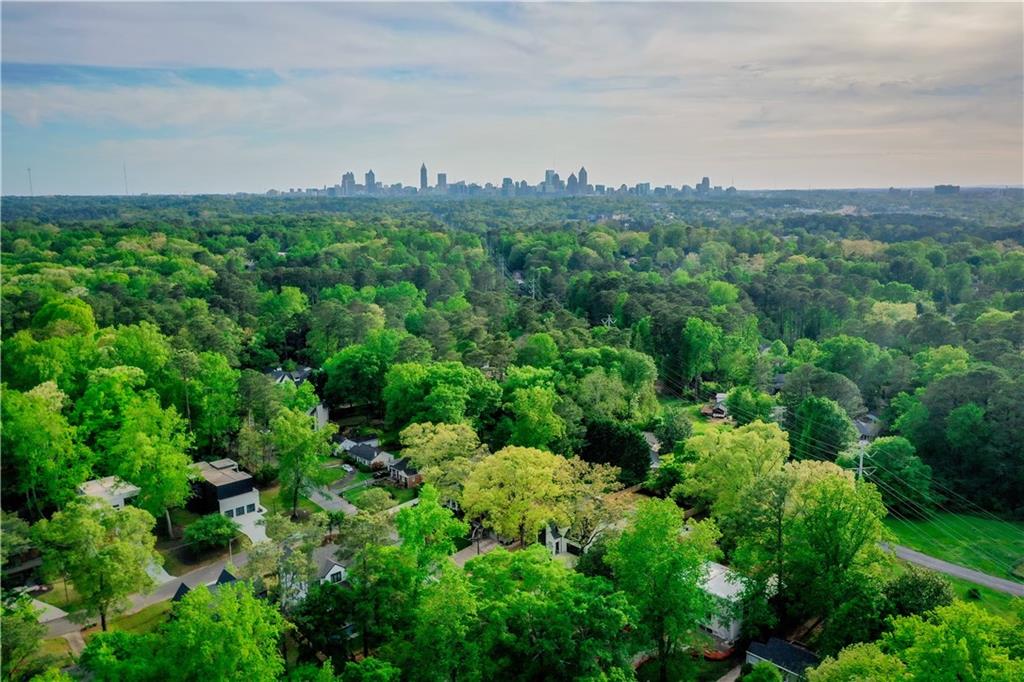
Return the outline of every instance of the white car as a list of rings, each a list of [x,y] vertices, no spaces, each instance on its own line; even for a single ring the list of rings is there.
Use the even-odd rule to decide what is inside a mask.
[[[354,472],[354,468],[351,465],[347,464],[343,464],[342,467],[346,472],[350,473]]]

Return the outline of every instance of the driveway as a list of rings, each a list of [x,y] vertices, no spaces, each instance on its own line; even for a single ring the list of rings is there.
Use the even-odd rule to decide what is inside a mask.
[[[479,541],[479,552],[477,541],[450,556],[452,560],[458,567],[463,567],[467,561],[476,556],[488,553],[500,545],[497,540],[488,537]]]
[[[249,538],[254,544],[268,539],[266,533],[263,521],[265,510],[262,511],[243,515],[234,519],[239,526],[239,530]]]
[[[897,557],[918,565],[981,585],[1005,593],[1024,598],[1024,583],[1017,582],[983,573],[979,571],[938,559],[904,546],[882,543],[883,548],[892,551]]]
[[[322,488],[312,491],[308,498],[327,512],[341,511],[348,515],[353,515],[357,513],[358,509],[341,496],[326,488]]]

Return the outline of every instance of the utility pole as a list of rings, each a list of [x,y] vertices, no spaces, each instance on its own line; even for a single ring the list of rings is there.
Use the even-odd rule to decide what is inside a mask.
[[[31,168],[29,167],[27,170],[28,177],[28,181],[30,193],[30,197],[34,197],[34,192],[33,188]]]

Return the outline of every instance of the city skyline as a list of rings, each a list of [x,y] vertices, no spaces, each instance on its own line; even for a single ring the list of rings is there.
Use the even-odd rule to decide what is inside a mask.
[[[572,159],[584,159],[608,186],[642,182],[677,185],[703,175],[732,180],[743,188],[780,189],[961,185],[1020,185],[1024,180],[1022,5],[959,5],[455,4],[51,4],[3,3],[3,193],[27,194],[29,166],[36,194],[120,194],[126,177],[131,193],[261,192],[271,187],[318,187],[336,181],[338,162],[416,187],[421,160],[442,158],[449,177],[496,181],[504,177],[533,179],[537,168],[567,168]]]

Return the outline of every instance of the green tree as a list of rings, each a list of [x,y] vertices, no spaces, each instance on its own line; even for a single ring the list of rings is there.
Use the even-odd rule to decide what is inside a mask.
[[[710,609],[710,598],[700,585],[706,574],[705,563],[714,556],[717,530],[711,521],[692,525],[690,532],[684,535],[682,511],[669,500],[647,500],[640,503],[631,522],[609,549],[607,560],[612,567],[616,585],[625,593],[638,613],[637,637],[642,644],[653,644],[657,652],[660,680],[667,682],[669,662],[678,645],[694,638],[702,621]]]
[[[462,506],[469,518],[479,519],[500,535],[519,539],[520,545],[536,541],[539,532],[549,521],[564,526],[568,523],[567,500],[570,483],[570,471],[567,461],[562,457],[536,449],[509,446],[482,460],[471,472],[463,493]]]
[[[869,479],[878,484],[883,500],[888,508],[902,516],[917,517],[925,515],[936,499],[931,487],[931,467],[923,463],[916,454],[913,445],[906,439],[900,436],[877,438],[866,448],[865,462],[870,472]],[[840,463],[848,468],[855,468],[858,464],[858,456],[852,453],[842,457]]]
[[[328,358],[323,368],[327,378],[324,390],[325,398],[332,404],[338,406],[348,404],[368,404],[378,409],[382,406],[382,392],[387,372],[398,356],[404,335],[396,330],[383,329],[371,332],[363,343],[350,345]]]
[[[951,583],[943,575],[923,568],[910,567],[889,581],[882,587],[886,603],[885,609],[889,615],[904,616],[923,614],[942,606],[947,606],[955,600]]]
[[[782,676],[778,668],[771,663],[763,661],[753,665],[750,671],[740,678],[741,682],[782,682]]]
[[[633,426],[613,421],[589,421],[586,426],[586,441],[581,453],[582,458],[589,462],[597,464],[611,464],[619,469],[622,482],[629,486],[644,481],[650,468],[650,447],[640,430]]]
[[[861,643],[845,648],[838,657],[825,659],[818,667],[807,671],[808,682],[853,682],[861,680],[883,680],[897,682],[910,679],[907,674],[905,665],[897,657],[886,654],[876,643]]]
[[[191,545],[194,552],[201,553],[216,548],[226,547],[230,541],[236,537],[239,529],[237,522],[221,514],[211,514],[204,516],[187,527],[184,534],[184,540]]]
[[[541,387],[522,388],[514,392],[509,408],[513,416],[513,422],[509,443],[518,446],[546,449],[554,442],[565,436],[565,423],[555,411],[558,399],[554,390]]]
[[[479,627],[478,603],[464,572],[447,565],[439,574],[437,581],[427,585],[416,608],[410,651],[412,659],[406,667],[414,680],[447,681],[480,679],[481,649],[477,636]]]
[[[291,498],[291,512],[294,519],[297,515],[299,496],[307,494],[319,485],[322,465],[331,451],[331,439],[338,428],[331,423],[318,431],[311,416],[284,407],[271,424],[271,438],[278,456],[279,475],[283,492]]]
[[[661,445],[660,451],[663,455],[674,451],[677,445],[685,441],[692,433],[692,422],[686,409],[680,406],[666,405],[662,410],[661,417],[655,429],[654,433]]]
[[[746,386],[742,386],[733,389],[727,394],[726,405],[729,413],[738,425],[744,425],[759,420],[763,422],[769,422],[772,418],[774,403],[770,396]]]
[[[442,561],[455,552],[455,540],[466,535],[468,531],[468,525],[456,519],[450,509],[442,506],[439,501],[439,492],[432,486],[426,483],[420,491],[419,502],[416,506],[404,508],[397,513],[395,521],[399,536],[402,541],[402,549],[414,555],[416,566],[425,576],[436,571]]]
[[[23,596],[12,603],[5,602],[2,606],[2,616],[0,620],[3,636],[0,640],[0,668],[4,680],[16,680],[27,679],[44,670],[53,662],[52,658],[40,655],[42,640],[48,628],[38,620],[38,614],[27,597]]]
[[[25,496],[29,506],[38,517],[46,507],[63,505],[74,497],[76,488],[89,477],[91,453],[77,444],[75,430],[61,414],[66,397],[53,382],[46,382],[25,393],[11,390],[4,385],[0,388],[0,409],[2,413],[2,444],[5,468],[12,472],[11,476],[4,475],[4,488]]]
[[[80,597],[82,608],[87,616],[99,615],[102,630],[107,631],[107,616],[123,611],[128,605],[128,595],[150,589],[154,582],[147,572],[148,565],[163,560],[154,549],[155,539],[150,530],[154,523],[152,514],[130,506],[119,510],[102,501],[90,498],[83,498],[70,503],[48,521],[40,521],[37,530],[43,552],[44,569],[49,573],[60,572],[67,576]]]
[[[167,680],[194,680],[198,679],[224,681],[241,679],[270,682],[279,679],[286,667],[279,645],[288,624],[272,605],[254,595],[251,587],[244,582],[220,585],[215,595],[203,588],[191,590],[174,608],[174,616],[162,630],[161,639],[164,648],[161,656],[167,663],[163,669]]]
[[[121,426],[114,436],[107,453],[106,468],[122,479],[135,485],[141,490],[134,503],[156,517],[161,515],[165,517],[168,536],[174,536],[169,512],[170,508],[183,505],[191,494],[190,480],[195,476],[191,459],[186,452],[191,442],[185,430],[186,424],[173,407],[166,409],[160,407],[154,395],[144,394],[123,409]]]
[[[517,354],[517,364],[538,367],[552,367],[557,361],[559,357],[559,350],[550,334],[542,333],[531,334],[520,348]]]
[[[402,453],[412,461],[427,483],[434,485],[445,499],[458,502],[461,498],[462,490],[466,480],[475,463],[487,454],[487,448],[481,444],[475,431],[468,424],[434,424],[428,423],[410,424],[401,432],[400,439],[404,449]]]
[[[210,455],[226,451],[230,436],[238,429],[238,389],[240,373],[231,367],[224,355],[214,352],[203,352],[198,355],[197,375],[186,384],[192,413],[192,426],[196,436],[196,446]]]
[[[712,372],[715,368],[715,360],[721,351],[722,337],[722,329],[710,322],[694,317],[689,317],[686,321],[682,336],[682,345],[680,351],[680,372],[684,380],[689,384],[695,384],[699,391],[703,375]]]
[[[347,662],[340,678],[344,682],[398,682],[401,678],[401,671],[387,661],[372,657],[367,657],[358,662],[354,661]]]
[[[681,485],[686,494],[700,499],[709,505],[716,519],[725,524],[737,514],[743,514],[743,497],[746,491],[760,480],[782,469],[789,455],[788,436],[776,425],[757,421],[732,430],[710,430],[700,435],[692,437],[686,442],[687,455],[694,461],[686,467],[686,479]]]
[[[828,398],[809,396],[802,401],[796,411],[795,420],[795,430],[791,431],[794,458],[803,459],[822,459],[833,460],[856,441],[856,431],[846,412],[835,401]]]

